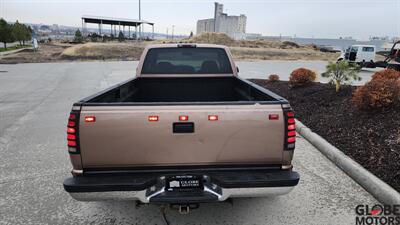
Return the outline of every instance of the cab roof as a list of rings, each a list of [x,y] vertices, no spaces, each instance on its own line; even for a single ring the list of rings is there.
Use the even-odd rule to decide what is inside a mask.
[[[209,44],[205,44],[189,43],[169,43],[167,44],[155,44],[147,46],[148,49],[155,48],[170,48],[187,47],[191,47],[208,48],[222,48],[224,49],[228,47],[224,45]]]
[[[365,45],[359,44],[357,45],[352,45],[350,46],[359,47],[372,47],[376,48],[376,46],[374,45]]]

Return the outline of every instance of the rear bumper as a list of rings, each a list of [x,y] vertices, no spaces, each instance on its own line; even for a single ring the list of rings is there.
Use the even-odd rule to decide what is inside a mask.
[[[242,197],[256,197],[281,195],[289,193],[299,182],[299,174],[292,171],[219,171],[215,172],[209,172],[203,175],[204,188],[200,191],[188,192],[170,192],[165,189],[165,176],[169,174],[139,174],[107,175],[101,174],[67,178],[64,182],[64,189],[75,199],[81,201],[99,201],[138,200],[144,203],[167,203],[174,204],[212,202],[224,201],[229,198]]]

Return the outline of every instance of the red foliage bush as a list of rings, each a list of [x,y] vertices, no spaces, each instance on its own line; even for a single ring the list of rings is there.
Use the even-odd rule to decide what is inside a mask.
[[[373,80],[378,79],[385,79],[396,80],[400,79],[400,72],[392,69],[384,69],[386,70],[382,70],[375,73],[372,77]]]
[[[400,101],[400,73],[396,71],[392,70],[385,70],[374,73],[372,80],[364,85],[356,89],[353,95],[352,101],[358,109],[365,110],[370,110],[386,108],[394,106],[399,105]]]
[[[271,74],[270,76],[269,74],[268,81],[273,82],[281,80],[280,79],[279,75],[273,74]]]
[[[290,74],[289,81],[290,85],[295,87],[296,86],[303,86],[308,85],[314,82],[316,78],[316,73],[308,69],[303,68],[299,68],[295,70]]]

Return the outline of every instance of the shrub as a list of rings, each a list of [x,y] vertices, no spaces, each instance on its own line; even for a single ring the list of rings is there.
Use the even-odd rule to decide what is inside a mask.
[[[336,84],[335,85],[336,92],[339,92],[340,90],[341,85],[347,82],[351,82],[351,80],[362,80],[360,79],[362,78],[357,75],[359,71],[360,68],[351,66],[347,61],[341,61],[337,62],[329,62],[329,63],[326,67],[326,72],[322,73],[321,76],[326,78],[330,78],[330,83]]]
[[[122,31],[120,31],[118,35],[118,41],[121,42],[125,41],[125,37]]]
[[[84,39],[82,34],[80,30],[78,28],[75,33],[74,40],[74,42],[81,43],[82,43]]]
[[[400,100],[400,80],[395,80],[380,78],[376,78],[362,86],[357,88],[353,95],[352,101],[358,109],[365,110],[369,110],[382,109],[392,107],[399,104]]]
[[[279,75],[275,74],[271,74],[270,76],[269,74],[268,81],[273,82],[279,81],[280,79]]]
[[[386,70],[382,70],[375,73],[372,77],[373,80],[378,79],[385,79],[396,80],[400,79],[400,72],[392,69],[384,69]]]
[[[289,82],[291,86],[303,86],[308,85],[314,82],[316,78],[316,73],[308,69],[303,68],[299,68],[295,70],[290,74]]]

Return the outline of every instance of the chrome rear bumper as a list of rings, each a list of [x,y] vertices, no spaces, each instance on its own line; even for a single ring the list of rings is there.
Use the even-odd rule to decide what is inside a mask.
[[[137,200],[143,203],[149,203],[152,196],[146,196],[146,190],[141,191],[126,191],[104,192],[89,192],[69,193],[71,197],[79,201],[135,201]],[[218,197],[218,201],[224,201],[229,198],[250,197],[263,197],[284,195],[292,191],[294,187],[265,187],[263,188],[232,188],[228,189],[222,188],[222,194],[213,193]],[[164,192],[165,190],[161,191]]]
[[[75,199],[81,201],[123,201],[138,200],[144,203],[168,203],[172,204],[181,203],[192,203],[215,202],[224,201],[229,198],[248,197],[258,197],[284,195],[290,192],[299,182],[299,174],[292,171],[235,171],[219,172],[208,172],[207,175],[200,175],[202,182],[201,189],[195,189],[188,191],[171,191],[166,189],[167,176],[162,174],[150,175],[146,174],[126,175],[105,175],[72,177],[65,180],[64,185],[65,190]]]

